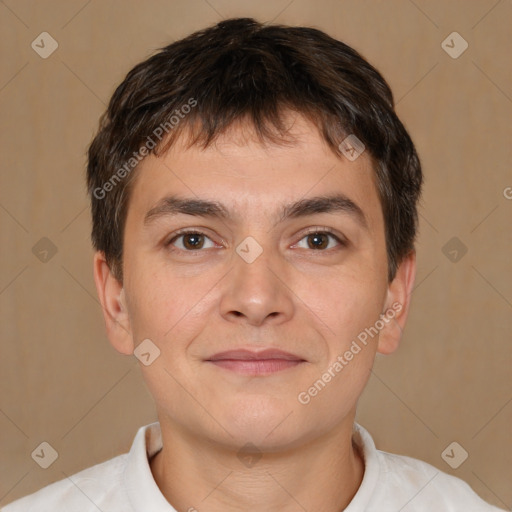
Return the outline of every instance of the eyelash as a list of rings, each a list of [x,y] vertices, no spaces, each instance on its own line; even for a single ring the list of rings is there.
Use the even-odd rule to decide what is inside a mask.
[[[311,234],[327,234],[336,240],[341,247],[345,247],[348,245],[346,240],[339,237],[330,229],[325,227],[321,228],[317,227],[305,232],[299,242]],[[201,235],[211,240],[211,238],[205,233],[197,229],[186,228],[175,233],[169,241],[164,244],[168,247],[172,247],[172,244],[179,238],[190,234]],[[173,247],[171,250],[175,250],[190,253],[197,253],[204,252],[200,249],[196,250],[191,250],[181,249]],[[332,250],[333,248],[329,249],[323,249],[315,250],[318,252],[326,252]]]

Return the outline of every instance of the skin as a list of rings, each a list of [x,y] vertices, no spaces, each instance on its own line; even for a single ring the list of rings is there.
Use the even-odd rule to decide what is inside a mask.
[[[151,470],[162,493],[177,510],[294,512],[303,509],[324,512],[341,510],[349,504],[363,479],[364,463],[351,441],[357,401],[368,380],[376,352],[389,355],[398,347],[407,316],[416,269],[414,251],[401,262],[394,280],[388,283],[384,223],[370,159],[366,151],[353,162],[332,152],[312,125],[299,115],[288,115],[292,145],[260,143],[248,126],[233,127],[208,148],[185,148],[180,141],[161,157],[149,156],[140,164],[130,200],[124,236],[123,284],[115,280],[100,251],[94,255],[94,275],[110,342],[122,354],[132,354],[137,345],[147,337],[162,351],[151,365],[140,368],[156,403],[163,439],[164,448],[151,461]],[[306,361],[300,365],[266,376],[239,375],[205,361],[217,352],[238,348],[257,350],[270,347],[292,352]],[[343,193],[360,207],[366,217],[367,229],[347,212],[318,213],[277,223],[280,205],[333,192]],[[375,323],[397,301],[403,308],[306,406],[296,398],[322,376],[339,355],[346,352],[357,335]],[[143,217],[164,197],[170,195],[221,201],[231,213],[227,220],[187,215],[163,216],[145,226]],[[254,238],[264,251],[251,263],[245,262],[235,250],[248,235]],[[190,237],[172,238],[177,230],[187,227],[205,234],[202,249],[191,249]],[[239,456],[246,443],[255,445],[260,458],[249,467]],[[306,231],[318,232],[330,228],[346,245],[325,234],[319,250]]]

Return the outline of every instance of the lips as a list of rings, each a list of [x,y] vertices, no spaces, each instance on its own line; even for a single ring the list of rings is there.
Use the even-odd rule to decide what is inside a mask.
[[[232,360],[245,361],[268,360],[304,361],[303,359],[293,354],[275,349],[268,349],[260,351],[253,351],[242,349],[240,350],[231,350],[218,353],[208,359],[209,361]]]
[[[258,351],[254,351],[242,349],[219,352],[206,361],[219,368],[239,374],[254,376],[263,376],[300,366],[305,360],[294,354],[275,349],[269,349]]]

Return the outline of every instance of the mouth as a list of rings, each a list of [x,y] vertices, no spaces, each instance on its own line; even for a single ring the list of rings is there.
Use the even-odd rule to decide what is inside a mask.
[[[293,354],[275,349],[268,349],[256,352],[248,350],[234,350],[218,353],[211,357],[206,361],[222,369],[245,375],[267,375],[289,369],[296,368],[307,361]]]

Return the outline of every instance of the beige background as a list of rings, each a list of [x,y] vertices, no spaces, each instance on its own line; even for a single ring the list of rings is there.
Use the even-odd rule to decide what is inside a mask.
[[[142,381],[134,358],[118,355],[108,344],[92,277],[89,213],[83,178],[86,148],[112,91],[130,68],[157,48],[224,17],[253,16],[260,20],[316,26],[353,46],[380,69],[394,90],[398,112],[412,135],[422,159],[426,178],[418,247],[419,267],[410,320],[399,353],[377,359],[373,376],[361,400],[358,419],[374,435],[378,448],[419,458],[466,480],[483,498],[505,509],[512,507],[512,384],[511,380],[512,282],[512,199],[511,153],[512,75],[512,4],[511,0],[452,1],[406,1],[275,0],[271,1],[193,0],[111,1],[58,0],[37,2],[6,0],[0,3],[0,128],[1,166],[0,199],[1,250],[0,301],[1,312],[0,477],[0,506],[44,485],[128,450],[137,428],[156,419],[152,400]],[[60,456],[50,468],[43,470],[31,459],[31,452],[43,441],[50,442]],[[469,457],[456,471],[449,468],[440,454],[454,440],[468,451]],[[43,31],[49,32],[60,46],[48,59],[41,59],[30,44]],[[457,60],[442,49],[441,42],[455,30],[470,44]],[[443,254],[443,246],[456,236],[469,251],[455,264]],[[49,238],[59,251],[44,264],[31,249],[43,237]]]

